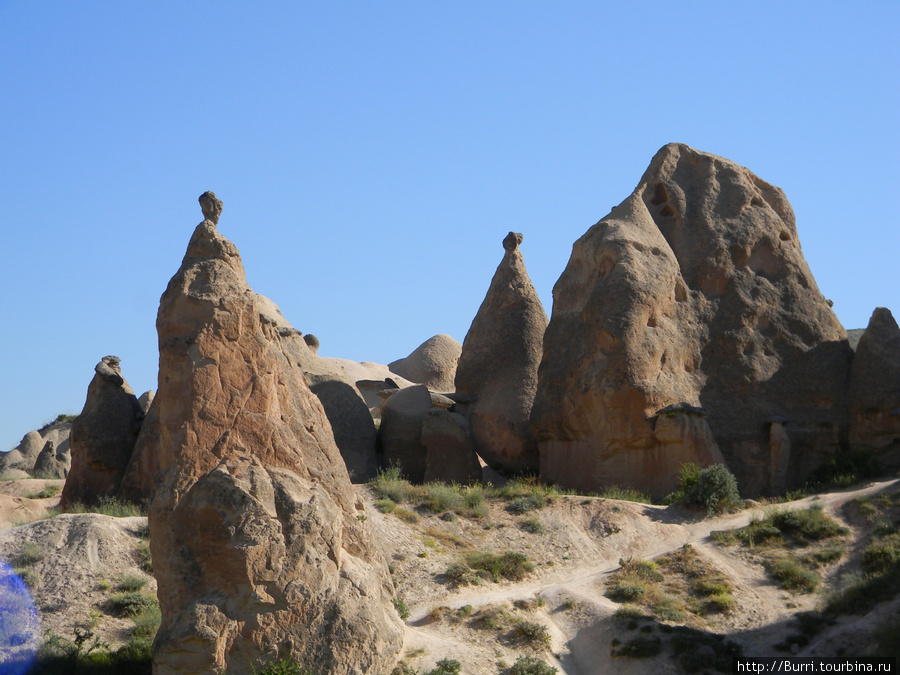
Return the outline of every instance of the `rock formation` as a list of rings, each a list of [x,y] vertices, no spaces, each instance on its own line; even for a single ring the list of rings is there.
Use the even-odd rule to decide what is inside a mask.
[[[537,372],[542,353],[543,335],[549,321],[527,273],[519,246],[522,241],[522,234],[510,232],[503,241],[504,256],[494,275],[487,293],[464,340],[455,380],[456,392],[477,399],[472,403],[460,407],[470,422],[477,452],[492,467],[515,472],[535,472],[538,468],[537,446],[529,425],[529,417],[537,386]]]
[[[569,264],[554,288],[553,316],[547,330],[532,421],[540,446],[542,478],[588,491],[610,483],[633,485],[660,494],[674,486],[680,462],[715,463],[719,449],[747,495],[779,491],[802,482],[808,473],[847,441],[846,384],[851,354],[843,328],[819,291],[802,255],[792,210],[782,191],[731,161],[672,143],[659,150],[633,193],[575,243]],[[667,421],[655,412],[677,402],[705,408],[711,437],[701,427],[683,441],[672,443]]]
[[[71,464],[71,458],[68,443],[63,450],[58,450],[55,444],[52,440],[48,440],[41,452],[36,459],[33,472],[35,476],[46,478],[64,479],[67,477]]]
[[[122,376],[119,357],[106,356],[95,366],[95,374],[89,386],[84,408],[73,423],[70,436],[71,468],[61,495],[60,507],[64,511],[74,503],[97,504],[102,497],[116,497],[125,469],[129,462],[144,416],[134,392]]]
[[[16,447],[7,453],[0,453],[0,474],[5,474],[9,478],[23,478],[34,472],[37,459],[49,442],[53,443],[57,454],[69,461],[69,437],[72,425],[72,416],[60,415],[56,420],[44,426],[40,429],[27,433]],[[66,471],[69,471],[67,462]]]
[[[462,347],[458,342],[448,335],[440,334],[430,338],[419,346],[408,356],[388,364],[388,368],[393,372],[410,381],[427,386],[431,390],[441,392],[450,392],[454,390],[454,379]]]
[[[159,458],[160,430],[159,409],[154,397],[150,397],[151,402],[147,410],[129,462],[125,470],[118,493],[121,500],[137,504],[148,504],[152,498],[154,488],[159,480]]]
[[[850,383],[850,449],[871,453],[882,469],[894,472],[900,468],[900,330],[890,311],[885,308],[877,308],[871,318],[867,328],[860,338],[851,370]]]
[[[160,484],[150,510],[151,545],[163,619],[154,644],[154,674],[223,671],[246,673],[263,659],[290,658],[333,674],[389,672],[402,643],[402,626],[392,604],[393,589],[386,565],[374,549],[362,504],[357,502],[325,413],[284,344],[296,339],[296,332],[284,333],[262,316],[255,296],[248,287],[237,248],[217,232],[213,221],[207,219],[195,229],[182,264],[162,297],[157,322],[160,351],[158,402],[160,421]]]
[[[430,391],[423,384],[408,387],[383,390],[381,393],[386,399],[381,412],[380,438],[386,465],[399,467],[403,476],[414,483],[436,481],[466,483],[481,479],[481,466],[475,453],[468,423],[461,415],[448,411],[455,403],[450,398]]]

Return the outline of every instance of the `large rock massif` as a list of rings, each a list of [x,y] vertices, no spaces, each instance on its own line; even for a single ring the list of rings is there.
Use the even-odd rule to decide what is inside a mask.
[[[106,356],[95,366],[95,374],[88,388],[85,406],[73,423],[70,436],[71,456],[71,468],[61,495],[60,507],[65,510],[75,503],[95,504],[104,497],[117,497],[121,482],[140,431],[144,415],[137,398],[121,373],[120,360],[114,356]]]
[[[475,397],[474,402],[460,407],[470,423],[477,453],[492,467],[515,472],[536,472],[538,468],[537,445],[530,428],[529,419],[537,385],[537,374],[542,352],[542,342],[548,319],[527,273],[519,245],[522,241],[522,234],[510,232],[503,241],[504,255],[494,275],[487,293],[465,337],[455,379],[456,392],[461,395]]]
[[[159,386],[156,399],[159,407],[161,482],[150,510],[151,545],[163,619],[154,644],[154,673],[217,672],[247,673],[263,660],[288,657],[334,674],[388,672],[402,643],[402,625],[392,606],[393,590],[387,568],[375,550],[361,504],[357,502],[322,405],[308,387],[302,371],[286,353],[283,334],[261,315],[257,299],[247,284],[239,253],[215,228],[221,205],[209,192],[200,199],[206,219],[195,229],[182,264],[162,297],[157,322],[160,352]]]
[[[570,487],[594,490],[606,484],[632,485],[660,495],[674,487],[681,462],[714,463],[723,455],[745,494],[776,492],[801,482],[809,471],[847,444],[846,388],[851,354],[843,328],[819,291],[803,257],[792,211],[782,191],[731,161],[673,143],[659,150],[633,193],[575,243],[568,266],[554,288],[554,307],[546,334],[532,421],[540,446],[541,477]]]

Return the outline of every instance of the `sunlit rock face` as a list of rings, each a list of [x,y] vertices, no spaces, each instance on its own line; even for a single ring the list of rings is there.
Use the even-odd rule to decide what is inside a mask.
[[[703,465],[725,459],[746,495],[779,491],[802,482],[810,471],[846,444],[848,427],[846,391],[851,354],[844,330],[819,290],[802,254],[792,210],[783,192],[732,161],[673,143],[658,151],[634,192],[575,243],[569,263],[554,288],[553,312],[544,340],[539,382],[531,419],[539,444],[541,477],[570,487],[591,490],[610,484],[630,485],[661,495],[674,488],[680,464],[689,461]],[[703,409],[705,417],[684,418],[681,431],[673,432],[672,417],[658,412],[674,403]]]
[[[286,357],[277,325],[263,319],[256,297],[247,284],[238,251],[208,218],[196,228],[181,266],[162,297],[157,321],[160,355],[158,394],[160,480],[150,512],[151,543],[162,621],[153,648],[154,673],[248,672],[265,660],[289,658],[330,673],[388,673],[402,644],[402,625],[392,605],[393,589],[385,562],[380,559],[364,517],[364,507],[356,499],[321,403],[310,391],[300,367]],[[222,206],[208,199],[203,212],[217,216]]]

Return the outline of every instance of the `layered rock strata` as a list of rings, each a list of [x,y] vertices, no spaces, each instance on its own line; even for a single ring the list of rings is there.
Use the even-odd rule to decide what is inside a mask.
[[[289,658],[323,671],[336,674],[389,672],[402,643],[402,624],[392,606],[393,588],[387,568],[373,544],[361,503],[357,502],[322,405],[307,385],[302,371],[286,354],[285,337],[272,322],[263,320],[255,295],[248,287],[238,250],[207,219],[195,229],[182,264],[162,297],[157,322],[160,352],[159,386],[155,402],[159,407],[161,480],[150,511],[151,545],[163,619],[154,643],[154,674],[221,671],[246,673],[265,660]]]
[[[780,491],[801,483],[811,470],[840,449],[847,438],[846,387],[851,354],[844,330],[820,291],[802,255],[793,212],[783,192],[731,161],[673,143],[659,150],[633,193],[575,243],[570,261],[554,288],[554,307],[546,334],[532,421],[539,443],[542,478],[589,491],[613,483],[647,489],[658,495],[674,486],[681,462],[712,463],[722,454],[746,495]],[[705,408],[709,434],[702,426],[674,443],[666,421],[655,412],[676,403]]]

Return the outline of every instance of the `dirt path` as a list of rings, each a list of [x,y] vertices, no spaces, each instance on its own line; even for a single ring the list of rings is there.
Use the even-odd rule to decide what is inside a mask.
[[[552,572],[544,571],[542,578],[509,585],[468,586],[455,589],[440,598],[440,605],[455,610],[468,605],[476,611],[480,608],[539,597],[546,601],[546,609],[537,617],[547,625],[552,638],[551,654],[541,655],[564,675],[590,675],[603,672],[638,673],[648,664],[610,658],[608,619],[618,606],[603,595],[605,578],[620,567],[619,560],[624,554],[650,560],[690,544],[733,580],[740,611],[724,618],[718,629],[752,635],[752,640],[767,642],[765,626],[776,624],[794,612],[814,608],[818,595],[792,596],[770,581],[759,564],[714,545],[710,541],[710,532],[742,527],[776,509],[800,509],[819,503],[830,515],[840,518],[839,509],[847,501],[882,491],[899,480],[873,483],[859,489],[818,495],[779,505],[754,507],[741,512],[708,519],[691,519],[691,515],[662,507],[629,505],[636,515],[629,523],[634,529],[620,545],[609,544],[604,548],[594,547],[592,560]],[[410,606],[410,643],[452,649],[452,633],[442,623],[430,624],[429,615],[437,604],[433,599]],[[484,659],[477,656],[470,646],[458,645],[470,663],[471,672],[492,672]],[[575,617],[554,610],[566,598],[576,599],[583,612]]]

